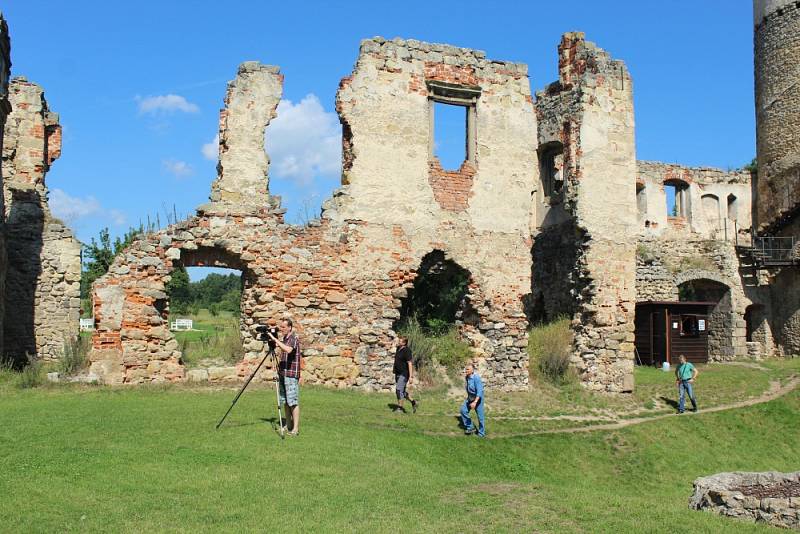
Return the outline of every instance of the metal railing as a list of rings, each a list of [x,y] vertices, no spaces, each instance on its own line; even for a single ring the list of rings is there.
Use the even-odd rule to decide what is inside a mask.
[[[756,261],[764,265],[789,265],[794,264],[797,260],[796,240],[794,236],[782,237],[762,236],[764,237],[754,237],[752,251],[753,256]]]

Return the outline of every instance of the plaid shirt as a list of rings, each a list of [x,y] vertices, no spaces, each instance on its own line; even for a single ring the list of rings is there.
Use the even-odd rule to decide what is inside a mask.
[[[280,351],[279,370],[279,375],[292,378],[300,378],[300,369],[301,349],[299,340],[295,334],[292,332],[282,339],[282,343],[293,348],[289,354],[282,350]]]

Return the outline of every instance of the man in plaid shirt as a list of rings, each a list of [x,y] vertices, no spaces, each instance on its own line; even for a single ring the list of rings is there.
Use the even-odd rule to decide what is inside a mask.
[[[299,432],[299,421],[300,417],[299,402],[299,386],[301,375],[301,364],[302,354],[299,340],[293,330],[292,320],[287,318],[279,322],[279,329],[281,340],[269,333],[268,334],[280,349],[279,368],[278,367],[279,381],[280,403],[284,407],[289,436],[297,436]]]

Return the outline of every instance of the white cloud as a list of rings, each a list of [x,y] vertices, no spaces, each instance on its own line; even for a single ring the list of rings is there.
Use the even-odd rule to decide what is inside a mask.
[[[173,113],[177,111],[188,113],[196,113],[200,110],[198,106],[188,101],[183,96],[173,94],[150,96],[143,98],[137,95],[134,99],[138,102],[139,114],[156,114]]]
[[[217,134],[212,141],[209,142],[202,145],[201,150],[203,156],[206,159],[214,161],[218,159],[219,149],[219,134]]]
[[[74,224],[81,219],[92,218],[98,218],[110,221],[113,225],[124,225],[127,219],[124,213],[115,209],[109,209],[103,208],[97,199],[91,195],[83,198],[72,196],[60,189],[56,188],[51,190],[49,196],[49,206],[51,211],[54,215],[68,224]]]
[[[171,159],[161,161],[164,170],[174,175],[177,178],[185,178],[193,174],[193,169],[189,164],[183,161]]]
[[[296,104],[289,100],[282,100],[277,109],[277,116],[267,128],[266,137],[267,151],[271,159],[270,173],[272,177],[292,180],[304,185],[308,184],[318,177],[334,177],[339,175],[341,168],[341,130],[337,115],[332,112],[326,112],[316,95],[309,94]]]

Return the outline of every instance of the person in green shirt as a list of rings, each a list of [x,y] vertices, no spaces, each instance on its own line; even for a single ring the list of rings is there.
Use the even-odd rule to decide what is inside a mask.
[[[684,413],[685,409],[685,396],[687,393],[692,404],[692,411],[697,411],[697,405],[693,390],[693,384],[699,373],[692,363],[687,362],[685,355],[681,354],[679,357],[679,364],[675,371],[676,377],[676,382],[679,392],[679,413]]]

